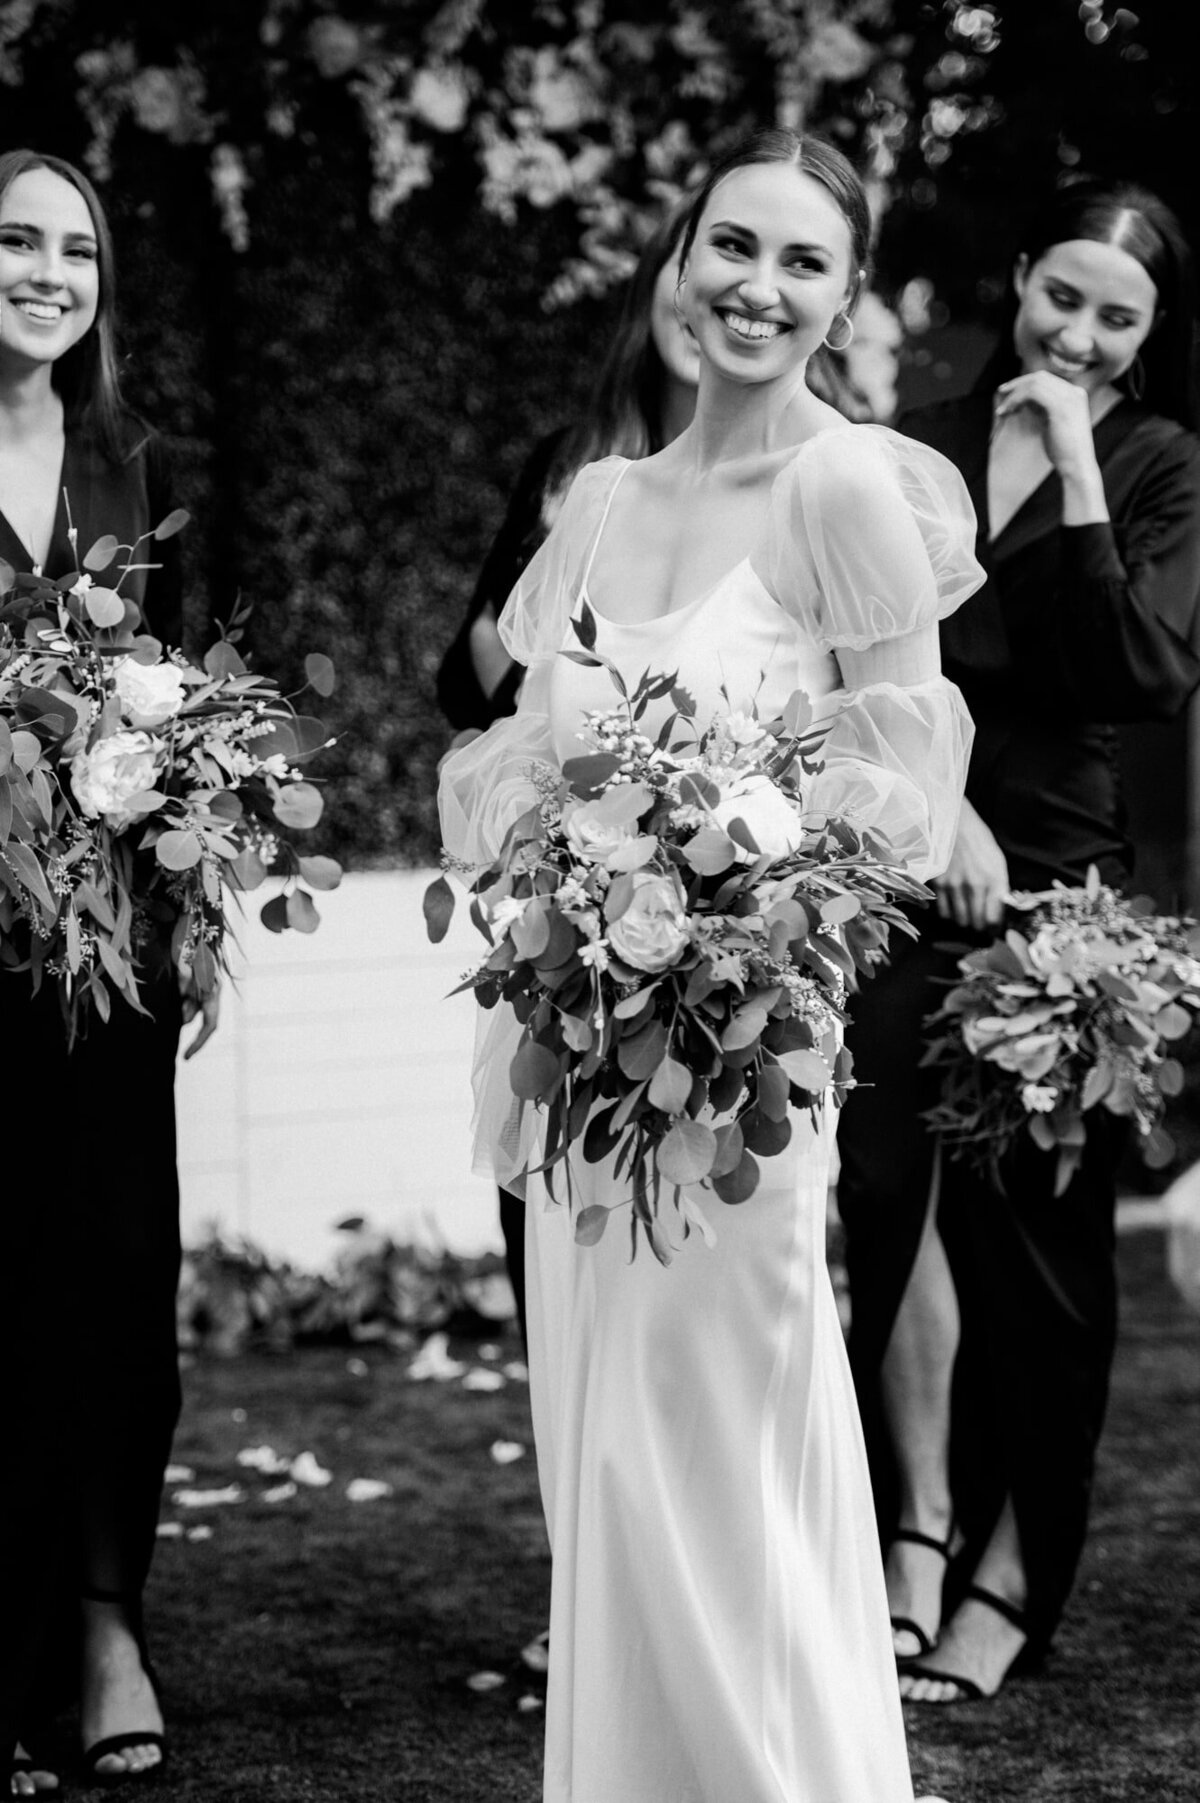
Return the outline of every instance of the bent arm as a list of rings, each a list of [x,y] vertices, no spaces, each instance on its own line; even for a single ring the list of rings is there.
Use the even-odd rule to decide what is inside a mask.
[[[1200,682],[1200,654],[1196,640],[1200,593],[1200,448],[1188,439],[1172,446],[1145,474],[1124,522],[1098,521],[1059,528],[1060,569],[1057,605],[1047,611],[1055,638],[1058,665],[1066,672],[1075,702],[1086,716],[1113,721],[1169,718],[1176,714]]]

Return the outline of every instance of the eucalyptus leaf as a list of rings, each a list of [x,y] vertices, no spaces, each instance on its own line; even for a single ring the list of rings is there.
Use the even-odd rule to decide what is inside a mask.
[[[169,513],[163,521],[154,529],[153,538],[160,542],[168,539],[176,534],[189,523],[191,516],[187,510],[182,508],[176,508]]]
[[[261,906],[260,915],[263,924],[272,932],[282,933],[288,926],[287,897],[281,894],[272,897]]]
[[[575,1219],[574,1236],[576,1244],[587,1247],[594,1246],[600,1241],[607,1227],[610,1211],[609,1207],[602,1205],[589,1205],[581,1210]]]
[[[659,1144],[657,1156],[658,1170],[667,1181],[680,1186],[699,1182],[709,1176],[717,1153],[717,1138],[712,1128],[703,1123],[685,1118],[674,1123]]]
[[[82,560],[84,571],[100,571],[108,568],[121,547],[117,538],[111,534],[105,534],[94,542]]]
[[[287,922],[290,927],[302,933],[309,934],[316,931],[320,921],[320,917],[311,896],[304,889],[297,887],[287,896]]]
[[[284,825],[295,829],[308,830],[317,824],[323,811],[323,798],[319,789],[307,782],[294,782],[281,789],[274,799],[273,810],[276,818]]]
[[[95,585],[84,594],[84,607],[93,624],[101,628],[110,628],[124,623],[126,611],[125,599],[113,589]]]
[[[651,1104],[669,1115],[680,1115],[685,1109],[691,1093],[693,1080],[692,1073],[681,1062],[667,1055],[651,1077],[647,1094]]]
[[[158,862],[168,869],[182,872],[195,866],[203,854],[203,846],[198,834],[190,829],[169,829],[158,838],[155,844],[155,852]]]

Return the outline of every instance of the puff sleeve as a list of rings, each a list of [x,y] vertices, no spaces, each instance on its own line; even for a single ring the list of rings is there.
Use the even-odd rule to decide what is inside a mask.
[[[775,482],[763,544],[752,560],[770,592],[803,631],[837,659],[842,685],[821,704],[828,723],[824,769],[814,785],[813,805],[825,812],[845,815],[888,839],[897,857],[920,879],[938,875],[950,858],[974,729],[958,689],[941,674],[937,622],[962,604],[985,578],[973,552],[976,527],[972,506],[959,473],[941,455],[881,427],[835,428],[807,442]]]
[[[535,765],[555,762],[549,719],[549,674],[567,636],[569,619],[583,580],[594,539],[601,526],[611,488],[624,464],[620,458],[607,458],[578,472],[549,535],[518,580],[499,618],[499,632],[507,650],[526,671],[515,714],[497,719],[486,732],[449,756],[443,765],[439,785],[439,806],[443,843],[452,857],[481,867],[495,859],[509,827],[537,798],[532,772]]]

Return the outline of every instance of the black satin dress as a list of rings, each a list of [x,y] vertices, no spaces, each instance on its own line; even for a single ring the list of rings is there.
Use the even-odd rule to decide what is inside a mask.
[[[978,555],[989,575],[985,586],[942,626],[943,667],[963,692],[977,728],[966,793],[1003,848],[1014,888],[1081,881],[1092,863],[1118,886],[1131,874],[1114,723],[1171,718],[1200,682],[1200,444],[1176,424],[1123,400],[1094,430],[1111,523],[1063,527],[1061,481],[1053,472],[990,542],[986,487],[992,397],[983,393],[907,415],[899,428],[950,457],[967,481],[979,522]],[[954,1380],[951,1467],[957,1517],[968,1541],[947,1588],[948,1607],[972,1571],[1007,1493],[1014,1499],[1029,1587],[1030,1638],[1047,1645],[1069,1594],[1082,1547],[1117,1326],[1114,1238],[1115,1169],[1122,1145],[1120,1123],[1098,1112],[1083,1165],[1063,1198],[1051,1196],[1054,1161],[1027,1145],[1013,1155],[1003,1195],[953,1161],[944,1163],[938,1218],[959,1298],[963,1334]],[[839,1132],[839,1206],[845,1226],[852,1309],[850,1352],[866,1432],[884,1544],[897,1524],[895,1468],[880,1405],[880,1367],[916,1254],[933,1172],[933,1143],[918,1117],[935,1100],[931,1075],[919,1068],[925,1016],[938,1005],[955,960],[938,946],[971,937],[928,911],[918,944],[901,941],[889,966],[856,998],[849,1038],[861,1087],[847,1100]]]
[[[4,1047],[4,1191],[0,1217],[0,1370],[4,1383],[0,1430],[4,1471],[0,1489],[0,1753],[37,1729],[37,1716],[62,1699],[77,1680],[79,1595],[122,1597],[136,1614],[153,1553],[161,1486],[180,1403],[174,1302],[180,1255],[173,1070],[181,1019],[177,987],[162,949],[156,975],[143,987],[151,1019],[116,999],[108,1025],[94,1015],[70,1052],[53,984],[32,996],[28,976],[0,968],[0,1039]],[[125,461],[111,463],[85,438],[69,433],[62,475],[82,554],[106,532],[129,544],[173,507],[160,443],[130,419]],[[164,563],[121,584],[142,605],[148,627],[171,646],[181,643],[181,583],[175,540],[143,553]],[[57,576],[75,567],[61,498],[46,573]],[[0,555],[17,570],[31,571],[33,560],[8,521],[0,513]]]
[[[483,732],[497,719],[514,712],[523,671],[515,665],[490,696],[484,692],[476,673],[470,647],[471,625],[488,606],[498,618],[511,591],[546,535],[545,503],[567,431],[562,428],[538,441],[519,475],[503,521],[485,559],[470,602],[457,633],[439,667],[436,692],[443,711],[456,729],[476,728]],[[498,1191],[501,1228],[505,1243],[507,1268],[514,1292],[522,1338],[527,1344],[525,1294],[524,1199],[502,1188]]]

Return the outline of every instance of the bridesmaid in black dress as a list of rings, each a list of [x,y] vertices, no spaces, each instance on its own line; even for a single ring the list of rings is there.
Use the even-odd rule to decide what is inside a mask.
[[[0,1489],[0,1607],[0,1740],[14,1796],[55,1789],[57,1776],[31,1756],[40,1721],[70,1689],[79,1691],[85,1763],[97,1781],[127,1781],[161,1765],[163,1721],[145,1655],[140,1599],[151,1561],[163,1473],[179,1408],[174,1312],[179,1250],[173,1083],[180,1019],[196,1010],[179,992],[165,944],[146,948],[148,1019],[117,999],[108,1025],[93,1017],[70,1053],[53,984],[32,995],[28,974],[0,967],[0,1022],[8,1081],[7,1178],[0,1220],[0,1321],[6,1478]],[[105,532],[129,544],[173,509],[161,443],[119,403],[113,350],[111,241],[95,192],[79,171],[57,159],[17,150],[0,156],[0,558],[16,571],[74,569],[63,495],[68,495],[81,553]],[[154,548],[162,567],[136,573],[121,585],[142,608],[148,628],[170,645],[182,641],[181,583],[174,539]],[[216,1025],[208,1007],[193,1051]]]
[[[852,1306],[851,1355],[871,1453],[903,1694],[913,1702],[944,1703],[994,1693],[1013,1667],[1047,1648],[1068,1597],[1082,1547],[1115,1340],[1114,1182],[1121,1141],[1116,1121],[1097,1111],[1083,1165],[1064,1197],[1052,1199],[1053,1161],[1025,1144],[1013,1155],[1002,1194],[953,1161],[940,1162],[918,1116],[935,1099],[919,1066],[923,1018],[937,1006],[955,963],[937,944],[991,938],[1010,890],[1082,881],[1090,864],[1116,885],[1130,876],[1113,722],[1171,718],[1200,682],[1200,448],[1193,433],[1191,260],[1174,217],[1156,197],[1131,186],[1079,182],[1059,192],[1027,233],[1015,267],[1010,324],[975,393],[909,414],[900,428],[950,456],[967,480],[980,524],[978,554],[991,579],[942,630],[942,666],[964,693],[977,729],[958,841],[917,944],[899,941],[890,967],[856,1000],[851,1041],[861,1082],[842,1114],[839,1204],[845,1225]]]

